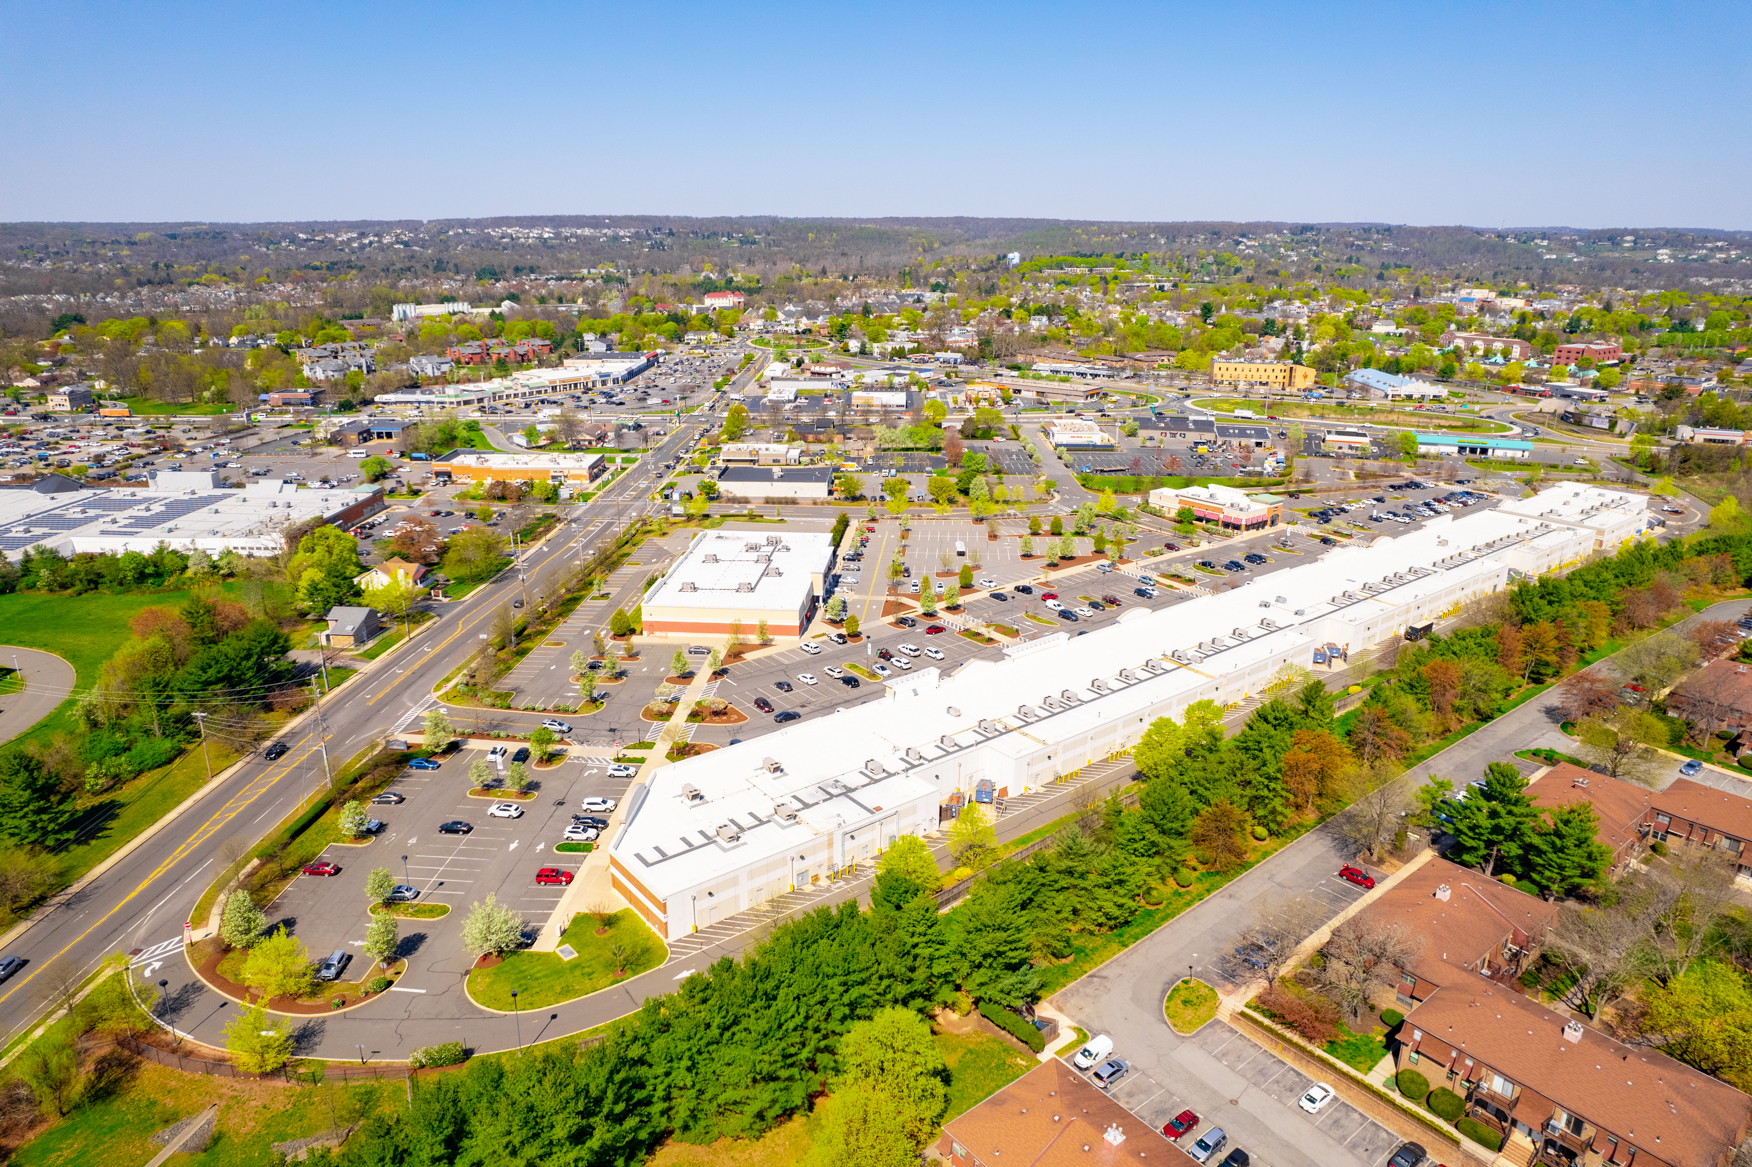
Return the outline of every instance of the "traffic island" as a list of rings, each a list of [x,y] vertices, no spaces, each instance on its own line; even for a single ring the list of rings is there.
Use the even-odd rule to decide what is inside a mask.
[[[406,970],[407,961],[397,961],[385,972],[369,961],[362,962],[366,975],[357,981],[319,983],[308,994],[299,997],[277,996],[262,1002],[254,991],[239,981],[249,949],[226,949],[215,937],[185,948],[185,954],[197,977],[217,993],[237,1003],[247,1005],[262,1004],[269,1013],[294,1016],[324,1015],[359,1008],[385,993]]]
[[[1188,1035],[1194,1033],[1216,1015],[1218,1004],[1218,995],[1213,987],[1202,981],[1189,978],[1181,978],[1165,998],[1164,1009],[1165,1018],[1177,1034]]]
[[[451,913],[450,905],[431,903],[417,904],[413,903],[380,903],[369,906],[370,914],[388,916],[403,919],[418,919],[425,920],[441,918]]]

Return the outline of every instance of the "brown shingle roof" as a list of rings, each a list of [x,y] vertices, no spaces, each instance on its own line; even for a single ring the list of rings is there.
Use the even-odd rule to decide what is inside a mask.
[[[1412,872],[1358,915],[1365,923],[1380,920],[1401,926],[1426,939],[1411,968],[1419,979],[1445,985],[1459,979],[1454,968],[1473,969],[1480,960],[1488,958],[1493,967],[1503,960],[1501,948],[1506,938],[1523,948],[1539,948],[1557,912],[1556,906],[1507,886],[1444,859],[1434,858]],[[1446,901],[1437,897],[1442,887],[1448,888]]]
[[[1752,801],[1684,778],[1678,778],[1664,790],[1650,795],[1651,804],[1656,811],[1695,822],[1742,840],[1752,840]]]
[[[1714,1167],[1744,1138],[1752,1112],[1752,1098],[1720,1081],[1655,1052],[1630,1048],[1578,1023],[1572,1031],[1576,1041],[1565,1038],[1565,1018],[1514,992],[1476,976],[1441,990],[1410,1013],[1401,1034],[1427,1057],[1446,1062],[1444,1046],[1485,1064],[1529,1090],[1674,1167]],[[1532,1100],[1518,1101],[1515,1117],[1532,1125],[1550,1115],[1531,1115]]]
[[[944,1125],[948,1134],[988,1167],[1102,1167],[1126,1163],[1183,1167],[1193,1161],[1170,1141],[1055,1058],[1001,1089],[978,1106]],[[1105,1132],[1116,1125],[1125,1137],[1118,1145],[1106,1141]]]
[[[1584,801],[1593,804],[1598,823],[1597,839],[1613,850],[1615,861],[1622,859],[1625,851],[1638,838],[1638,826],[1643,820],[1653,794],[1646,788],[1564,762],[1558,764],[1526,787],[1526,793],[1539,807],[1556,808]]]

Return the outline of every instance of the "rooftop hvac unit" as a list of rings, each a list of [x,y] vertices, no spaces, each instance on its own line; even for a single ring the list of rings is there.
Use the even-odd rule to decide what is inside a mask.
[[[922,753],[917,747],[908,747],[905,751],[903,756],[909,763],[922,763],[924,760]]]
[[[982,719],[977,723],[977,727],[980,732],[990,734],[998,734],[1004,731],[1001,725],[988,719]]]
[[[765,539],[765,543],[770,546],[780,546],[782,543],[782,538],[777,535],[768,535]]]
[[[719,560],[717,555],[712,553],[703,554],[700,561],[704,564],[717,564]]]
[[[753,593],[755,589],[754,583],[745,581],[737,583],[736,590],[739,593]]]
[[[948,706],[946,711],[950,717],[960,717],[962,714],[958,707]]]
[[[1037,720],[1040,716],[1037,710],[1030,706],[1024,704],[1018,706],[1017,713],[1024,721],[1030,721]]]
[[[939,747],[945,750],[954,750],[958,748],[957,744],[951,736],[947,735],[941,735],[937,743]]]
[[[704,793],[695,785],[689,783],[683,785],[680,792],[685,802],[691,805],[705,802]]]
[[[716,833],[719,840],[727,844],[733,844],[739,842],[742,836],[742,829],[729,821],[718,825]]]
[[[1060,699],[1071,706],[1080,703],[1080,698],[1073,693],[1071,689],[1064,689],[1060,695]]]
[[[761,765],[768,773],[777,774],[783,773],[783,766],[770,756],[763,758]]]
[[[1259,601],[1259,607],[1263,608],[1267,608],[1271,607],[1271,601]]]
[[[679,587],[679,591],[683,593],[696,593],[698,590],[696,583],[689,581],[683,581]]]
[[[1041,702],[1042,706],[1053,712],[1057,712],[1063,709],[1062,703],[1055,697],[1048,695]]]
[[[1126,683],[1131,683],[1140,679],[1131,670],[1122,668],[1119,672],[1119,678]]]
[[[875,780],[887,776],[887,769],[874,759],[868,759],[862,768],[863,772]]]
[[[1275,602],[1279,604],[1287,604],[1287,597],[1280,595],[1275,598]]]
[[[1092,690],[1098,693],[1107,693],[1111,691],[1106,682],[1099,678],[1093,678],[1088,687]]]
[[[774,816],[784,822],[793,823],[797,821],[798,813],[795,807],[784,803],[775,803],[774,808]]]

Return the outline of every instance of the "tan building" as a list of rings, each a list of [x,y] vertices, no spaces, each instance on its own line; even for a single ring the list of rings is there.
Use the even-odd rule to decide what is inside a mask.
[[[471,450],[454,450],[433,464],[433,473],[438,483],[508,481],[549,481],[577,486],[587,485],[602,475],[607,465],[604,455],[593,453],[535,453],[529,454]]]
[[[1212,361],[1211,374],[1213,382],[1219,384],[1247,384],[1290,390],[1298,390],[1314,385],[1316,373],[1314,369],[1285,361],[1255,360],[1217,360]]]

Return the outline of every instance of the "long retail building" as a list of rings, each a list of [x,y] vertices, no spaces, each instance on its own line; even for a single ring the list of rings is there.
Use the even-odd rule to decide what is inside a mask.
[[[629,792],[627,818],[610,844],[613,885],[663,936],[674,937],[875,856],[901,835],[935,832],[948,804],[990,781],[1000,796],[1025,793],[1136,744],[1150,723],[1204,699],[1228,706],[1262,690],[1290,666],[1307,667],[1318,649],[1353,652],[1458,612],[1462,605],[1530,577],[1578,562],[1600,546],[1599,515],[1615,514],[1607,529],[1646,523],[1646,498],[1603,491],[1582,507],[1565,485],[1520,505],[1528,514],[1499,509],[1462,517],[1445,515],[1406,536],[1332,551],[1314,562],[1160,610],[1129,608],[1113,625],[1075,638],[1061,632],[1008,647],[1003,662],[975,660],[949,675],[924,667],[890,679],[885,696],[660,769]],[[663,593],[654,593],[645,606],[647,627]],[[754,539],[746,533],[711,532],[717,539]]]

